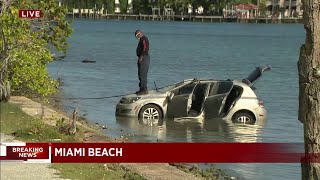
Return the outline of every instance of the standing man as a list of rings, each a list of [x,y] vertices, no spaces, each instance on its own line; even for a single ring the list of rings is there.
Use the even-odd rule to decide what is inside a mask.
[[[137,66],[138,64],[138,68],[139,86],[140,90],[136,92],[137,95],[146,94],[148,93],[147,84],[147,78],[150,61],[149,50],[149,41],[147,37],[139,30],[136,30],[135,32],[135,36],[139,41],[136,51],[136,53],[138,57]]]

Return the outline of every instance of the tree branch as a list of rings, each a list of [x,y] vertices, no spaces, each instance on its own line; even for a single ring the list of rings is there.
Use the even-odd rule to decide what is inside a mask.
[[[0,16],[2,16],[3,12],[6,12],[8,7],[10,6],[13,0],[0,0],[1,4],[1,9]]]
[[[3,30],[1,27],[1,31],[2,41],[3,47],[0,53],[0,62],[5,59],[5,58],[7,54],[8,47],[8,43],[7,43],[5,35]]]

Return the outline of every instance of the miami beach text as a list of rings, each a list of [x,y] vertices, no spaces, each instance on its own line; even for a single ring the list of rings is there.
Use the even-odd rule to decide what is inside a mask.
[[[112,156],[110,157],[117,156],[122,156],[122,148],[54,148],[54,155],[57,156],[96,156]]]

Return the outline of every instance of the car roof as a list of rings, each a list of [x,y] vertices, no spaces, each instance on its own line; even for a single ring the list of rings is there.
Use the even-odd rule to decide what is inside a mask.
[[[193,81],[208,82],[233,82],[234,84],[235,85],[242,86],[246,86],[250,87],[248,85],[239,80],[233,80],[229,79],[225,80],[209,79],[200,79],[194,78],[196,79],[186,79],[182,81],[186,82],[184,83]]]

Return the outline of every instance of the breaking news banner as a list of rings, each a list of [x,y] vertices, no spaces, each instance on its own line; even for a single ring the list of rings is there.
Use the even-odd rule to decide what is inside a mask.
[[[32,163],[119,163],[123,162],[132,163],[186,163],[288,163],[315,162],[320,162],[317,154],[309,155],[305,156],[303,152],[303,144],[277,143],[131,143],[127,143],[1,143],[0,161],[18,161]]]
[[[50,144],[48,143],[18,143],[13,143],[9,142],[11,143],[0,143],[0,160],[3,161],[19,161],[27,163],[51,163],[51,151]]]

